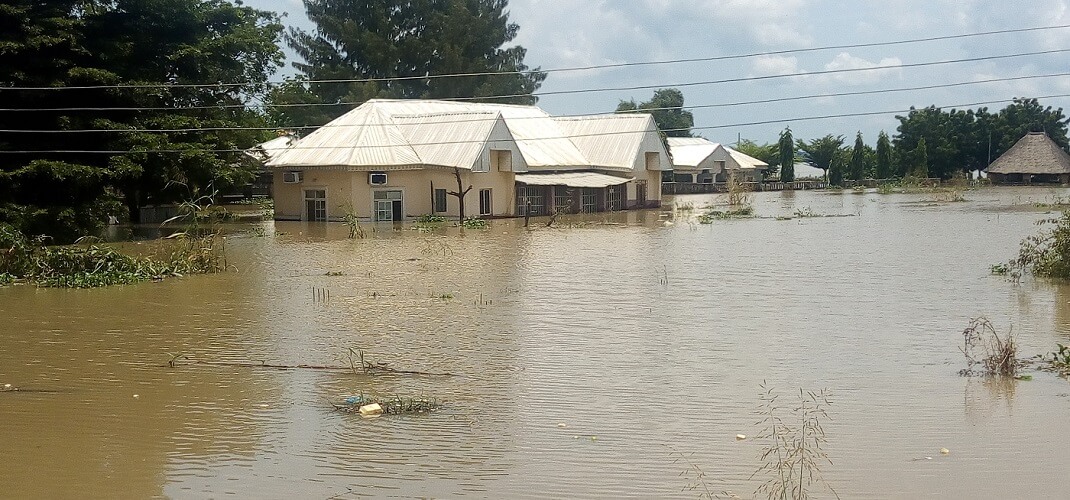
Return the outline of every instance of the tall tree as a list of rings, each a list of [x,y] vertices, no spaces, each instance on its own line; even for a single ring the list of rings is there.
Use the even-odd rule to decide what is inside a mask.
[[[890,140],[887,134],[882,130],[878,137],[876,149],[876,168],[875,177],[878,179],[889,179],[892,175],[892,157]]]
[[[285,40],[303,61],[293,63],[300,76],[272,93],[269,99],[274,104],[336,104],[328,107],[278,107],[272,115],[282,125],[320,125],[352,108],[353,104],[374,97],[411,98],[481,98],[485,101],[530,104],[538,99],[533,95],[547,75],[524,64],[526,49],[520,46],[507,46],[519,33],[519,25],[508,21],[508,0],[304,0],[308,17],[317,26],[313,32],[291,28]]]
[[[841,135],[837,136],[827,135],[818,139],[814,139],[807,143],[800,139],[796,141],[796,145],[799,150],[806,154],[807,162],[812,166],[824,170],[826,179],[830,181],[829,174],[829,170],[833,163],[843,144],[845,138]]]
[[[0,222],[8,222],[31,234],[48,233],[60,242],[96,231],[112,215],[137,214],[141,204],[166,203],[241,184],[252,176],[252,168],[242,164],[240,150],[258,142],[264,134],[241,129],[263,123],[259,114],[246,107],[251,95],[264,92],[268,75],[281,63],[282,54],[277,44],[282,28],[275,15],[220,0],[135,0],[48,2],[21,0],[0,6],[0,87],[0,108],[22,108],[29,112],[0,112],[0,128],[25,131],[0,135],[0,150],[25,152],[4,155],[0,167]],[[17,87],[50,87],[56,90],[21,89]]]
[[[794,182],[795,145],[790,128],[786,127],[784,131],[780,134],[778,145],[779,160],[781,172],[780,179],[783,182]]]
[[[860,130],[856,135],[856,140],[853,147],[850,162],[850,167],[849,171],[850,179],[856,181],[860,181],[864,179],[866,170],[865,165],[865,146]]]
[[[929,162],[927,149],[927,143],[925,138],[921,138],[918,143],[912,155],[912,159],[913,167],[911,173],[913,177],[924,179],[930,177],[929,166]]]
[[[647,112],[652,115],[659,129],[667,137],[692,137],[691,130],[694,126],[694,118],[691,112],[684,109],[684,96],[680,90],[673,88],[655,90],[652,98],[648,101],[637,104],[634,100],[620,101],[616,109],[617,113],[630,112]]]

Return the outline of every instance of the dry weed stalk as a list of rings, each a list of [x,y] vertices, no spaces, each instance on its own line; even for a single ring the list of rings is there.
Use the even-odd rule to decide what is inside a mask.
[[[968,367],[959,373],[964,376],[979,375],[1000,375],[1012,377],[1016,375],[1020,364],[1017,358],[1017,345],[1012,333],[1008,333],[1005,337],[1001,337],[987,318],[979,317],[971,319],[968,325],[962,332],[964,345],[960,349],[967,361]],[[981,365],[982,370],[975,370],[976,365]]]
[[[809,490],[816,484],[821,484],[838,498],[838,493],[821,478],[820,468],[823,464],[833,464],[823,449],[828,441],[821,422],[829,418],[826,409],[830,404],[828,391],[824,389],[815,392],[799,390],[800,403],[789,411],[790,424],[782,418],[783,408],[778,401],[779,396],[763,382],[761,400],[757,414],[762,418],[756,423],[763,428],[757,435],[757,439],[767,441],[758,458],[763,463],[750,477],[763,476],[768,478],[755,491],[756,495],[765,493],[769,499],[798,500],[809,498]]]

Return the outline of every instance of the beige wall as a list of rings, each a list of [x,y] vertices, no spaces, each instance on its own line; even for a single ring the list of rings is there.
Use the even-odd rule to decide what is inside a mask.
[[[283,170],[278,170],[274,173],[273,184],[273,193],[275,209],[275,218],[282,220],[301,220],[305,218],[304,209],[304,189],[323,189],[327,191],[327,211],[329,220],[341,220],[346,213],[346,204],[351,201],[352,193],[352,187],[351,176],[361,174],[337,170],[310,169],[304,171],[302,183],[288,184],[283,182]],[[366,184],[367,180],[367,173],[362,173]]]
[[[277,171],[274,178],[275,208],[275,218],[282,220],[301,220],[306,218],[304,211],[304,189],[326,189],[329,220],[340,220],[350,209],[362,220],[373,220],[373,191],[401,191],[405,218],[410,218],[432,213],[432,182],[435,188],[454,191],[458,188],[452,169],[436,168],[427,168],[416,170],[383,170],[387,175],[388,184],[372,186],[368,182],[369,171],[350,172],[344,171],[311,169],[304,171],[303,183],[295,184],[282,183],[283,171]],[[472,185],[472,189],[465,197],[466,216],[478,216],[479,204],[479,190],[491,188],[492,216],[511,216],[514,211],[514,174],[510,172],[470,172],[463,169],[461,173],[464,186]],[[447,196],[447,213],[436,214],[455,217],[459,214],[457,197]]]

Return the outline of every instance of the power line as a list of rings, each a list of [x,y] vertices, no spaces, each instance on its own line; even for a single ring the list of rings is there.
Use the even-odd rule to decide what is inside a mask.
[[[873,90],[815,94],[797,96],[677,107],[651,108],[639,110],[643,112],[673,109],[698,109],[739,106],[808,99],[865,95],[935,89],[1023,80],[1070,76],[1069,72],[1034,75],[1026,75],[1010,77],[963,81],[941,84]],[[360,105],[367,101],[354,101],[350,102],[326,103],[290,103],[280,104],[180,106],[136,107],[74,107],[52,108],[0,108],[0,112],[60,112],[83,111],[170,111],[250,108],[288,108],[354,106]],[[295,126],[272,127],[272,129],[310,128],[314,126]],[[602,113],[585,113],[587,114],[559,115],[564,117],[597,115]],[[877,69],[892,69],[896,67],[882,67]],[[669,84],[657,87],[673,87]],[[447,98],[438,100],[447,101],[451,99]]]
[[[1061,77],[1070,76],[1070,72],[1050,74],[1010,77],[909,87],[874,90],[816,94],[745,101],[676,107],[649,108],[634,111],[634,113],[647,113],[660,110],[717,108],[821,98],[880,94],[954,87],[969,85],[1039,78]],[[387,124],[341,124],[333,125],[329,123],[321,126],[297,125],[262,127],[233,126],[160,129],[82,129],[52,130],[0,129],[0,133],[33,134],[134,133],[188,133],[195,132],[250,131],[304,130],[321,128],[378,127],[392,126]],[[431,123],[442,125],[492,121],[497,119],[496,115],[491,117],[448,120],[437,120]],[[610,113],[586,113],[580,114],[549,116],[549,118],[574,118],[606,115]],[[427,115],[472,114],[484,114],[477,111],[466,110],[427,113]],[[547,116],[515,117],[509,120],[547,119]],[[424,122],[408,122],[403,125],[418,125]]]
[[[708,57],[618,63],[575,67],[554,68],[542,70],[456,73],[431,75],[393,77],[341,79],[304,80],[292,80],[306,84],[388,82],[505,75],[521,75],[539,73],[556,73],[655,65],[721,61],[778,55],[858,48],[866,48],[996,35],[1062,29],[1070,27],[1070,25],[1054,25],[1000,30],[899,40],[894,41],[833,45],[819,47],[781,50]],[[187,84],[167,83],[70,86],[54,86],[0,87],[0,91],[9,90],[34,91],[112,89],[192,88],[223,88],[261,85],[274,86],[286,84],[288,80],[281,81],[248,82],[224,82]]]
[[[182,149],[103,150],[0,150],[0,154],[108,154],[112,155],[125,154],[192,153],[240,153],[256,149],[211,149],[189,148]],[[661,132],[708,130],[780,123],[821,120],[826,119],[908,113],[919,108],[907,109],[820,115],[735,123],[731,124],[661,130]],[[569,139],[587,137],[596,137],[643,133],[647,131],[627,131],[623,132],[605,132],[529,138],[518,140],[518,142]],[[379,148],[386,146],[372,145],[344,146],[290,146],[284,150],[322,150]],[[483,140],[463,140],[461,141],[440,141],[417,143],[410,143],[411,146],[430,146],[468,144],[482,144]],[[1012,98],[999,100],[940,106],[933,106],[938,109],[951,108],[962,108],[1011,102]],[[1035,97],[1038,99],[1044,99],[1070,97],[1070,93]]]

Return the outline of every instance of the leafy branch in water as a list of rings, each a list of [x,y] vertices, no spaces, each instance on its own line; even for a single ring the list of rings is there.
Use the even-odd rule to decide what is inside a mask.
[[[993,272],[1002,271],[998,274],[1010,274],[1014,276],[1018,276],[1027,271],[1035,276],[1062,279],[1070,279],[1070,211],[1066,211],[1058,218],[1051,218],[1038,221],[1037,225],[1055,224],[1051,229],[1043,229],[1037,234],[1029,237],[1021,242],[1018,257],[1001,266],[993,266]]]

